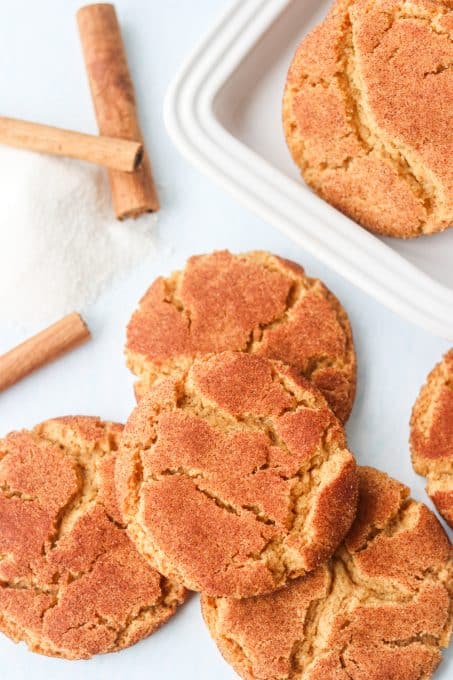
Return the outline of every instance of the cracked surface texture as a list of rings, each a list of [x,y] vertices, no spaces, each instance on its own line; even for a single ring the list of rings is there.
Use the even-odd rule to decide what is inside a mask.
[[[0,629],[15,641],[25,641],[31,650],[42,654],[72,659],[89,657],[94,654],[115,651],[132,644],[147,636],[170,617],[185,598],[185,590],[181,585],[163,577],[148,565],[135,549],[122,525],[114,491],[114,463],[122,426],[104,422],[92,417],[68,417],[47,421],[31,431],[13,432],[0,441]]]
[[[319,280],[308,278],[301,266],[264,252],[253,252],[238,256],[225,251],[189,258],[184,271],[176,272],[167,279],[160,277],[149,288],[128,326],[126,351],[128,366],[139,378],[136,387],[136,395],[140,397],[159,376],[186,368],[196,356],[230,350],[254,353],[285,362],[298,370],[321,390],[337,416],[344,422],[349,415],[355,395],[356,377],[356,363],[351,330],[347,315],[338,301]]]
[[[453,529],[453,348],[445,356],[429,375],[426,383],[422,388],[414,407],[411,420],[411,430],[410,441],[414,470],[428,479],[427,491],[441,514]]]
[[[271,591],[292,579],[315,568],[332,554],[349,529],[355,514],[357,499],[357,477],[354,459],[346,447],[344,431],[322,396],[311,384],[285,365],[254,355],[237,352],[226,352],[197,359],[184,374],[162,379],[142,398],[125,427],[116,466],[116,484],[122,512],[130,534],[138,548],[160,572],[176,579],[192,590],[235,597],[249,596]]]
[[[442,231],[453,224],[453,3],[448,0],[336,0],[328,16],[300,45],[289,71],[283,106],[284,127],[289,148],[307,183],[323,198],[368,229],[379,234],[407,238]]]
[[[435,516],[425,506],[410,499],[408,489],[385,474],[372,468],[359,468],[359,503],[357,517],[346,539],[329,562],[313,572],[271,595],[239,600],[202,596],[203,615],[211,633],[225,658],[245,680],[428,680],[441,660],[440,648],[447,646],[451,635],[453,574],[450,544]]]

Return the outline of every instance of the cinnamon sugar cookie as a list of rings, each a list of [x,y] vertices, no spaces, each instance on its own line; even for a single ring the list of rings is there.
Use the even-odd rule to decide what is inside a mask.
[[[347,315],[338,301],[319,280],[308,278],[302,268],[296,264],[264,252],[254,252],[237,256],[225,251],[190,258],[183,271],[176,272],[167,279],[159,277],[148,290],[128,325],[126,351],[129,368],[139,377],[135,391],[140,397],[158,376],[186,368],[194,358],[208,353],[232,350],[257,354],[282,361],[297,369],[321,391],[340,420],[346,421],[353,404],[356,382],[356,363],[351,330]]]
[[[122,427],[90,417],[67,417],[48,421],[29,431],[13,432],[0,442],[0,629],[15,641],[25,641],[31,650],[42,654],[70,659],[87,658],[94,654],[116,651],[146,637],[169,618],[185,598],[185,589],[173,580],[165,578],[150,567],[133,546],[122,525],[114,493],[113,476],[117,446]]]
[[[427,492],[449,525],[453,527],[453,348],[445,356],[429,375],[426,383],[423,387],[414,406],[411,421],[411,435],[410,440],[413,465],[416,471],[428,479]]]
[[[306,181],[320,196],[370,230],[384,235],[408,238],[441,231],[453,224],[453,2],[447,0],[336,0],[327,17],[299,46],[289,71],[283,106],[284,127],[289,148]]]
[[[355,515],[357,496],[356,463],[347,448],[343,429],[318,391],[308,382],[283,364],[250,354],[227,352],[198,359],[183,373],[157,381],[139,403],[125,427],[117,460],[116,482],[120,506],[130,535],[140,552],[162,573],[182,583],[189,589],[216,595],[241,597],[269,592],[317,566],[331,555],[348,530]]]
[[[271,595],[241,600],[202,596],[203,615],[210,631],[224,657],[245,680],[407,680],[429,680],[441,659],[440,649],[447,646],[451,635],[453,573],[450,544],[435,516],[425,506],[410,499],[408,488],[373,468],[359,468],[360,492],[358,515],[347,538],[331,559],[317,570]]]

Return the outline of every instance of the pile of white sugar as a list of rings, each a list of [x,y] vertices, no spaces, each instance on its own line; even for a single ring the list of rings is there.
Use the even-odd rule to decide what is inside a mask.
[[[7,148],[0,145],[0,322],[19,326],[26,329],[53,322],[68,312],[84,310],[113,278],[122,276],[138,262],[153,252],[153,230],[155,219],[151,214],[134,221],[117,222],[113,212],[106,170],[90,164]]]

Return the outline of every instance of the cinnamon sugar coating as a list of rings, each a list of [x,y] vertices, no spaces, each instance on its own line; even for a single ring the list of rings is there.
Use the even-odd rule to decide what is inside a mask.
[[[429,375],[426,383],[422,388],[413,409],[411,421],[411,430],[410,441],[414,470],[428,479],[427,491],[440,512],[452,528],[453,526],[453,349],[451,349]]]
[[[195,360],[186,372],[159,380],[141,400],[125,426],[116,466],[116,482],[120,505],[130,535],[141,553],[162,573],[181,582],[190,589],[216,595],[240,597],[269,592],[302,574],[314,569],[331,555],[348,530],[355,515],[357,499],[356,463],[347,448],[343,429],[319,392],[308,382],[283,364],[255,355],[237,352],[226,352]]]
[[[284,128],[289,148],[306,181],[320,196],[370,230],[385,235],[408,238],[441,231],[453,225],[453,4],[448,0],[336,0],[327,17],[302,43],[296,53],[288,74],[283,107]]]
[[[31,650],[46,655],[70,659],[87,658],[95,654],[116,651],[146,637],[170,617],[185,598],[185,590],[181,585],[160,575],[139,554],[128,537],[121,520],[114,490],[114,463],[122,426],[104,422],[92,417],[66,417],[47,421],[30,431],[13,432],[0,442],[0,629],[15,641],[25,641]]]
[[[238,256],[224,251],[189,258],[185,269],[167,278],[159,277],[150,287],[128,325],[126,351],[128,366],[139,378],[136,384],[136,393],[139,398],[159,376],[186,368],[196,356],[230,350],[254,353],[285,362],[298,370],[321,390],[337,416],[344,422],[350,414],[355,394],[356,378],[356,363],[351,330],[347,315],[338,301],[319,280],[308,278],[300,265],[263,252],[253,252]]]
[[[453,568],[449,541],[435,517],[425,506],[410,499],[408,489],[385,474],[371,468],[359,468],[359,507],[357,517],[348,536],[332,558],[317,570],[270,595],[240,600],[202,596],[202,611],[210,632],[225,658],[244,680],[417,680],[430,678],[441,659],[440,648],[448,645],[452,628]]]

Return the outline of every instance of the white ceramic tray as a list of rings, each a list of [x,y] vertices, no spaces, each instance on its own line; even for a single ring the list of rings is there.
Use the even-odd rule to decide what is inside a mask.
[[[381,239],[370,234],[313,194],[300,178],[286,148],[281,125],[281,99],[287,70],[297,44],[313,25],[324,17],[331,0],[240,0],[235,2],[205,39],[170,87],[165,104],[165,118],[168,131],[183,154],[246,205],[345,277],[399,314],[435,334],[453,341],[453,229],[438,235],[405,242],[397,239]]]

